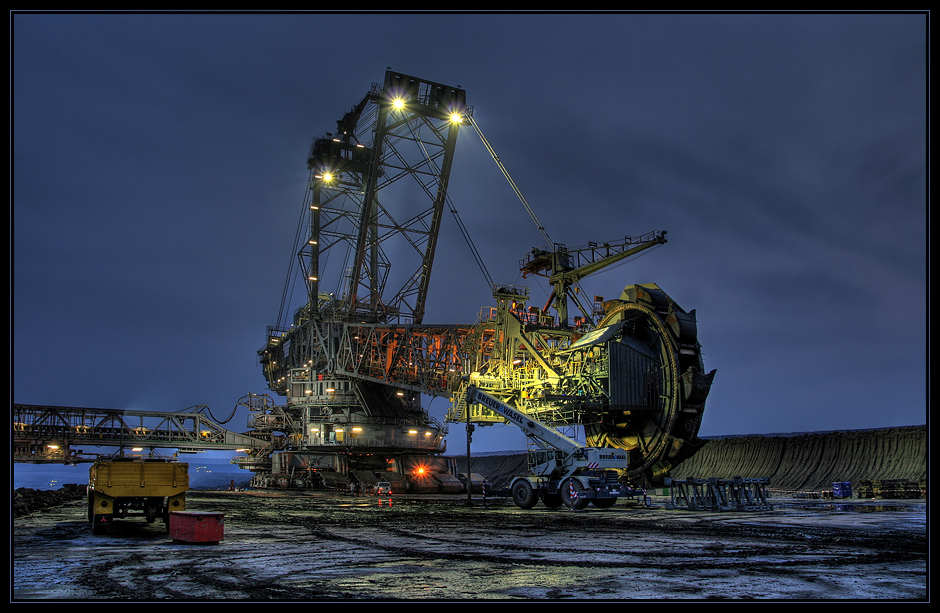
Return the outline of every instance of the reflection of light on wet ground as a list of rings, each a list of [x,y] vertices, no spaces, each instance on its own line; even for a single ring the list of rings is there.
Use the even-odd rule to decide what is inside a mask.
[[[830,504],[829,509],[834,511],[847,512],[867,513],[876,512],[917,512],[918,508],[911,506],[875,505],[841,504]],[[925,512],[925,508],[918,509]]]
[[[373,508],[377,507],[384,508],[391,508],[393,501],[389,498],[382,498],[378,499],[365,499],[349,502],[338,503],[332,506],[343,508]]]
[[[926,504],[906,504],[902,503],[882,504],[858,503],[816,503],[783,501],[773,500],[775,507],[826,512],[865,513],[880,513],[884,512],[895,513],[900,512],[926,514]]]

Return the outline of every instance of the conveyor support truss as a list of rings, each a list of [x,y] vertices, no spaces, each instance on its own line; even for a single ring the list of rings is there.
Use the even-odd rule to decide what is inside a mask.
[[[672,508],[707,511],[740,511],[773,510],[772,506],[768,501],[767,488],[770,478],[749,478],[735,477],[731,479],[705,478],[694,478],[690,477],[684,480],[665,479],[665,484],[670,490]]]

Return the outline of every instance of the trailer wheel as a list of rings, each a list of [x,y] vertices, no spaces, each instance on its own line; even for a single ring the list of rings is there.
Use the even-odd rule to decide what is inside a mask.
[[[88,494],[87,508],[88,514],[88,522],[92,535],[107,534],[110,530],[112,515],[99,515],[95,513],[95,492],[89,489]]]
[[[92,525],[94,524],[94,497],[93,492],[89,490],[87,494],[87,515],[89,524]]]
[[[538,497],[537,493],[530,482],[526,479],[521,479],[512,484],[512,497],[515,504],[522,509],[530,509],[534,507],[538,501]]]

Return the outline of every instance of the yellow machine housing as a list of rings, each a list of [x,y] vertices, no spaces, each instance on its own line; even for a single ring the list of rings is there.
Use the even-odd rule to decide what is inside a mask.
[[[188,464],[165,459],[143,458],[123,458],[96,462],[90,467],[88,489],[88,519],[94,533],[98,533],[110,527],[114,519],[134,514],[144,516],[149,524],[160,518],[168,531],[170,511],[185,511],[185,494],[189,487]]]

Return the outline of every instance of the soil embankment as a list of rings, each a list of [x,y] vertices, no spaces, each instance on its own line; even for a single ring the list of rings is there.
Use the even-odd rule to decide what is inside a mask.
[[[863,481],[901,479],[918,482],[926,479],[927,453],[927,426],[771,436],[747,436],[710,439],[698,453],[678,466],[671,475],[675,479],[694,478],[770,477],[770,488],[788,491],[811,491],[831,488],[833,482],[848,482],[857,484]]]
[[[832,482],[848,482],[857,484],[863,481],[899,479],[918,482],[926,480],[927,451],[927,426],[798,434],[791,435],[741,436],[708,439],[700,451],[673,470],[671,477],[675,479],[696,478],[769,478],[771,489],[787,491],[814,491],[832,488]],[[525,453],[520,454],[480,456],[471,458],[471,472],[484,476],[495,489],[507,486],[513,476],[527,474]],[[458,470],[466,473],[466,457],[457,457]]]
[[[14,517],[19,517],[33,512],[55,507],[70,502],[84,499],[87,495],[86,485],[74,484],[67,484],[56,490],[37,490],[29,488],[19,488],[14,490],[12,498],[12,512]]]

